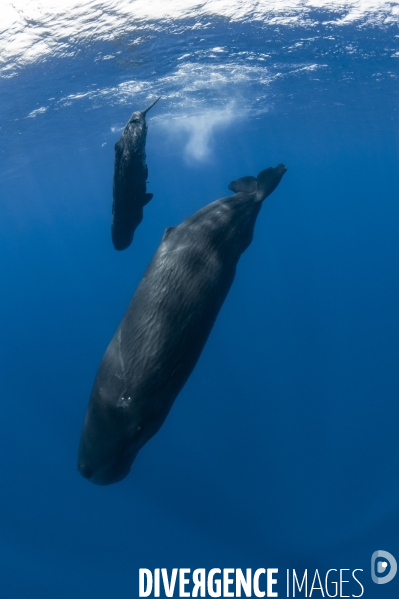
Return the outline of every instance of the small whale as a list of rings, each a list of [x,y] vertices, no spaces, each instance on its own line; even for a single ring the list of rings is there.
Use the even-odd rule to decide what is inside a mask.
[[[256,179],[242,178],[230,184],[230,188],[237,191],[234,195],[220,199],[204,207],[178,226],[166,229],[159,247],[141,281],[121,322],[102,359],[93,386],[79,447],[78,468],[81,474],[93,483],[104,485],[119,481],[127,475],[139,450],[158,431],[168,414],[174,401],[194,369],[234,279],[239,258],[252,241],[255,223],[264,199],[275,189],[286,171],[286,167],[281,164],[276,167],[263,170]]]
[[[146,183],[148,176],[148,168],[146,164],[145,146],[147,133],[146,114],[160,98],[156,98],[145,110],[134,112],[126,125],[120,139],[115,145],[115,159],[114,168],[113,191],[112,224],[111,229],[113,246],[117,250],[125,250],[131,243],[136,229],[143,219],[143,207],[152,199],[153,194],[146,192]]]

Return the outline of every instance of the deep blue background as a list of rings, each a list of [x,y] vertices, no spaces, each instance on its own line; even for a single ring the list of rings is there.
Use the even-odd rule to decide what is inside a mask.
[[[1,260],[1,399],[0,445],[2,458],[0,596],[6,599],[100,599],[138,597],[138,568],[279,567],[283,597],[285,569],[363,568],[362,581],[367,599],[398,598],[399,577],[385,587],[373,585],[369,573],[371,553],[380,548],[399,556],[399,367],[399,287],[398,194],[399,186],[397,81],[363,90],[376,64],[362,65],[358,82],[341,89],[339,57],[336,70],[318,85],[299,78],[282,81],[270,112],[242,119],[214,132],[208,162],[186,163],[182,138],[167,137],[162,126],[162,101],[157,107],[159,120],[150,121],[147,148],[149,191],[155,193],[130,249],[120,254],[112,249],[110,234],[113,145],[120,133],[108,133],[113,123],[127,121],[131,106],[106,106],[87,114],[78,107],[24,121],[18,130],[10,126],[2,145],[0,250]],[[279,187],[266,202],[259,217],[253,243],[241,259],[234,284],[200,360],[159,434],[141,451],[128,478],[112,487],[96,487],[80,477],[76,469],[77,447],[89,395],[98,364],[164,231],[208,202],[228,194],[227,182],[283,161],[289,169]],[[39,93],[44,80],[33,67],[18,75],[21,86],[13,102],[26,102],[34,79]],[[109,81],[121,76],[109,69]],[[343,102],[331,101],[334,92]]]

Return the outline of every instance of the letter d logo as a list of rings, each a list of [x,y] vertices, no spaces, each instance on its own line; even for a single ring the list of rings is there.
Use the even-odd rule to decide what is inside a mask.
[[[391,581],[395,576],[397,572],[397,564],[396,560],[393,555],[388,552],[380,550],[373,553],[371,560],[371,574],[373,582],[377,584],[385,584]],[[381,576],[381,575],[387,572],[385,575]]]

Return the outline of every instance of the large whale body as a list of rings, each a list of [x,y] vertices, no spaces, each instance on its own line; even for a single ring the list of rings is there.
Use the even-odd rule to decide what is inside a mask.
[[[159,99],[159,97],[144,110],[134,112],[126,125],[120,139],[115,145],[115,155],[113,189],[113,199],[111,232],[113,245],[118,250],[124,250],[131,244],[135,230],[143,219],[143,207],[152,199],[153,194],[146,192],[146,183],[148,176],[148,169],[146,162],[145,146],[147,133],[146,114]]]
[[[103,357],[94,384],[80,442],[78,465],[80,473],[94,483],[104,485],[119,481],[127,475],[139,450],[161,427],[175,399],[195,367],[235,276],[236,266],[242,253],[252,241],[254,226],[263,201],[277,186],[286,170],[285,165],[265,169],[256,177],[246,177],[231,183],[229,187],[238,193],[207,205],[178,226],[166,230],[160,245],[141,281],[122,320]]]

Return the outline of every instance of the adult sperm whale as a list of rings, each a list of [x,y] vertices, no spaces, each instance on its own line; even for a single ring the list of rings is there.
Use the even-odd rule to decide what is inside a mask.
[[[124,250],[131,244],[135,230],[143,219],[143,207],[152,199],[153,194],[146,192],[146,183],[148,176],[148,168],[145,162],[146,160],[145,148],[147,133],[146,114],[160,98],[159,97],[144,110],[134,112],[125,127],[120,139],[115,145],[115,155],[113,189],[112,224],[111,228],[112,240],[115,249]]]
[[[281,164],[275,168],[265,169],[248,184],[247,178],[230,183],[230,188],[238,193],[216,201],[203,208],[179,225],[166,230],[160,245],[141,281],[121,322],[102,359],[93,387],[80,442],[78,468],[82,475],[94,483],[103,485],[117,482],[127,475],[140,448],[159,430],[176,398],[196,364],[235,276],[236,266],[242,253],[251,244],[255,222],[264,199],[277,187],[287,168]]]

